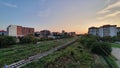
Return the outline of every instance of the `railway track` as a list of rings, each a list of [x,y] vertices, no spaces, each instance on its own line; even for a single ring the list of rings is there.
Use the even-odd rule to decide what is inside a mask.
[[[19,68],[27,64],[32,62],[33,61],[40,59],[50,54],[51,54],[56,51],[63,49],[72,44],[76,42],[77,39],[74,40],[69,42],[63,45],[53,48],[46,52],[42,53],[40,53],[36,55],[30,57],[19,61],[9,65],[5,65],[7,66],[3,68]]]

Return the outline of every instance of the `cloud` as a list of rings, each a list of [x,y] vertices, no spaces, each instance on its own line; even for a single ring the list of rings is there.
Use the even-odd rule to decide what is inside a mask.
[[[108,5],[109,4],[111,0],[106,0],[105,5]]]
[[[110,9],[117,8],[115,7],[120,7],[120,0],[116,0],[118,1],[112,4],[110,4],[106,7],[97,13],[98,14],[104,14],[110,12]],[[110,2],[109,0],[108,2]]]
[[[9,3],[3,2],[2,5],[13,8],[17,8],[17,5]]]
[[[104,20],[109,18],[112,18],[112,17],[118,16],[120,13],[119,9],[116,9],[115,11],[113,11],[115,8],[120,8],[120,0],[117,0],[117,1],[111,4],[110,4],[106,7],[97,13],[97,14],[102,16],[99,16],[97,19],[99,20]],[[102,14],[102,15],[101,14]]]
[[[38,14],[39,17],[48,17],[49,16],[51,11],[49,7],[48,9],[46,9],[42,11],[41,10]]]
[[[106,19],[112,17],[118,16],[120,13],[120,11],[118,11],[104,16],[103,17],[99,17],[96,19],[101,20]]]

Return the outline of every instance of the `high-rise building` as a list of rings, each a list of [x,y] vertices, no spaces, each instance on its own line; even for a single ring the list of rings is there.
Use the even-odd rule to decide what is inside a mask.
[[[25,36],[29,34],[34,34],[34,28],[24,27],[16,25],[9,25],[7,28],[8,35],[10,36],[14,36],[18,37]]]
[[[111,37],[116,36],[117,36],[117,34],[118,30],[116,25],[102,25],[104,26],[97,27],[93,27],[89,28],[89,30],[88,34],[96,35],[101,37],[108,36],[113,36]]]

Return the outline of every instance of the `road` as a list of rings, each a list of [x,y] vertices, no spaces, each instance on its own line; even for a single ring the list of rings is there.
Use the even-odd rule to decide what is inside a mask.
[[[119,67],[120,68],[120,48],[112,48],[112,54],[119,60],[116,61]]]
[[[53,48],[46,52],[37,54],[37,55],[32,56],[26,59],[24,59],[9,65],[7,65],[7,68],[19,68],[27,64],[32,62],[33,61],[43,58],[43,57],[53,53],[53,52],[57,51],[61,49],[63,49],[72,44],[75,42],[76,42],[77,39],[74,40],[69,42],[63,45]]]

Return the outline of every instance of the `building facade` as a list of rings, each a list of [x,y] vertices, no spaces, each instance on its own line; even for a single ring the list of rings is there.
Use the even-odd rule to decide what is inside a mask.
[[[120,32],[120,27],[117,27],[117,32]]]
[[[43,38],[41,37],[47,38],[49,37],[47,36],[51,35],[51,32],[48,30],[43,30],[41,31],[40,32],[40,37]]]
[[[98,35],[98,28],[96,27],[90,27],[88,33],[94,35]]]
[[[89,30],[88,34],[96,35],[101,37],[108,36],[112,36],[110,37],[117,36],[117,34],[118,30],[116,25],[104,25],[97,28],[98,27],[90,27]]]
[[[76,36],[76,33],[74,32],[69,32],[69,36]]]
[[[7,28],[8,36],[13,36],[18,37],[25,36],[29,34],[34,34],[34,28],[24,27],[16,25],[9,25]]]

